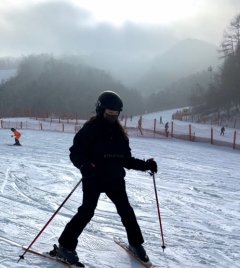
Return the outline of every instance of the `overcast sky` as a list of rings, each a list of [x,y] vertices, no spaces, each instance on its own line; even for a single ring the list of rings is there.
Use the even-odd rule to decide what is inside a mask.
[[[0,57],[7,56],[18,56],[36,53],[52,53],[56,55],[62,53],[86,53],[104,51],[121,54],[128,54],[134,56],[152,56],[163,52],[179,41],[189,38],[195,38],[219,45],[222,39],[223,32],[235,15],[240,12],[240,0],[125,0],[118,1],[112,0],[70,0],[66,1],[36,0],[1,0],[0,5]]]

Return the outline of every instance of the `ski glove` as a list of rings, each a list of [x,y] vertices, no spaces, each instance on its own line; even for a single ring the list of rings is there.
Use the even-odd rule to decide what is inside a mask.
[[[149,170],[154,173],[157,173],[157,164],[154,160],[150,159],[149,158],[146,162],[146,170]]]
[[[90,163],[86,163],[82,165],[80,169],[81,173],[84,178],[92,178],[95,174],[95,165]]]

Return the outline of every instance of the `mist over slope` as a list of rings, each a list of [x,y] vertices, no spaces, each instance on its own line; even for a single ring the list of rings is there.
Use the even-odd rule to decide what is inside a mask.
[[[206,42],[194,39],[188,39],[178,43],[162,55],[156,56],[154,60],[150,69],[139,80],[136,84],[136,87],[145,93],[148,92],[153,92],[165,89],[168,86],[172,83],[183,77],[205,70],[207,70],[209,66],[212,66],[214,70],[220,62],[218,58],[217,46]]]

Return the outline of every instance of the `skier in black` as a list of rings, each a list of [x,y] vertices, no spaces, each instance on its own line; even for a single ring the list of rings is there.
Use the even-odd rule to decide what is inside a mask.
[[[220,135],[223,135],[224,136],[225,129],[224,126],[222,126]]]
[[[124,168],[145,171],[157,172],[157,165],[155,161],[149,160],[145,161],[132,157],[127,134],[119,122],[118,118],[123,106],[122,100],[116,92],[108,91],[101,93],[96,104],[96,111],[97,115],[88,120],[74,137],[73,144],[70,148],[70,159],[74,165],[79,169],[83,177],[82,185],[83,189],[83,197],[82,204],[75,215],[65,227],[59,239],[59,247],[57,257],[64,259],[73,264],[79,260],[76,250],[78,239],[83,230],[93,216],[100,194],[105,193],[111,201],[115,204],[117,211],[126,230],[128,240],[130,249],[144,262],[148,262],[149,259],[143,246],[144,240],[134,212],[129,202],[125,187],[125,182],[124,178],[126,173]]]
[[[169,123],[167,122],[165,125],[165,131],[167,132],[169,127]]]
[[[160,124],[163,124],[162,120],[162,116],[160,116]]]

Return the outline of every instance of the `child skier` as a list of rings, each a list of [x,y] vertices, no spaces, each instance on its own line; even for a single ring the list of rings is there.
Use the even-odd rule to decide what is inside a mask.
[[[119,122],[118,118],[123,106],[122,100],[116,92],[106,91],[99,96],[96,106],[96,111],[97,115],[92,117],[79,131],[74,138],[72,147],[70,149],[70,159],[74,165],[79,169],[83,177],[83,201],[76,214],[65,227],[59,238],[59,248],[57,253],[57,257],[73,264],[79,260],[76,250],[78,242],[78,238],[85,227],[94,215],[100,194],[105,193],[116,207],[126,231],[130,249],[144,262],[149,262],[149,259],[143,246],[144,240],[134,212],[129,202],[126,190],[125,179],[126,172],[124,168],[145,171],[157,172],[157,166],[156,162],[150,159],[146,161],[132,157],[127,134]]]
[[[19,140],[21,136],[20,132],[15,129],[16,128],[11,128],[11,131],[15,134],[10,137],[15,137],[15,144],[12,145],[15,145],[21,146],[20,142],[19,141]]]

